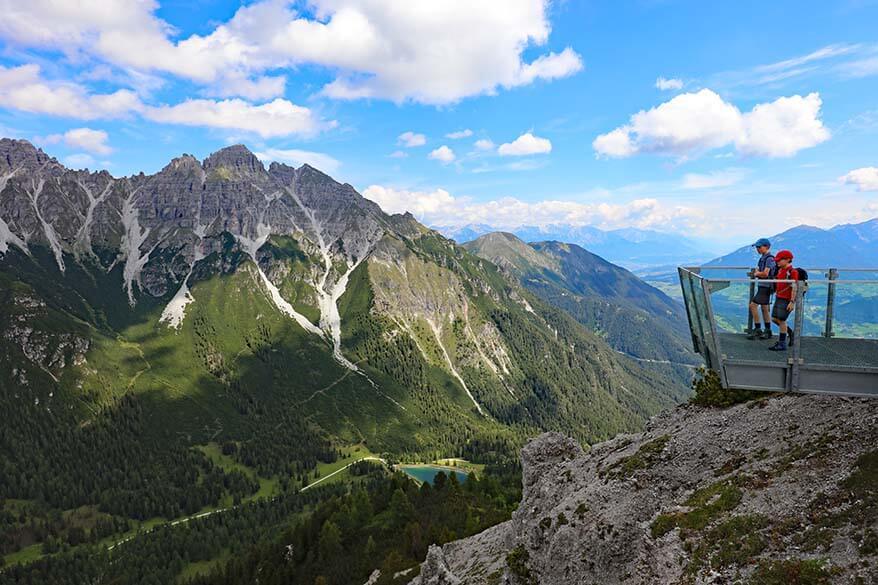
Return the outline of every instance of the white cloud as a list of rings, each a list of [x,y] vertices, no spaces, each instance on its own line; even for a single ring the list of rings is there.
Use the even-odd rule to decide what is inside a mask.
[[[677,78],[672,78],[668,79],[663,77],[658,77],[655,83],[655,87],[660,90],[664,91],[673,90],[678,90],[682,89],[684,85],[682,80]]]
[[[551,152],[552,148],[551,142],[547,139],[535,136],[529,132],[519,136],[514,142],[501,144],[497,152],[502,156],[519,156],[537,154],[546,154]]]
[[[78,154],[73,154],[66,157],[62,161],[67,167],[75,169],[95,168],[96,162],[92,156],[86,153],[76,153]]]
[[[410,212],[428,225],[439,227],[457,227],[477,223],[489,225],[496,229],[512,229],[525,225],[543,226],[560,223],[576,225],[592,225],[606,229],[625,227],[651,228],[655,229],[686,228],[700,225],[701,212],[682,206],[668,206],[655,199],[640,199],[625,203],[588,203],[554,200],[528,202],[510,197],[483,202],[477,202],[465,197],[455,197],[442,188],[429,191],[415,191],[373,185],[364,190],[364,196],[378,203],[386,212],[395,213]]]
[[[108,94],[91,94],[78,84],[62,82],[52,82],[42,79],[39,65],[30,64],[7,68],[0,65],[0,106],[31,113],[44,114],[90,120],[99,118],[108,119],[122,117],[140,109],[142,104],[134,92],[127,90],[121,90]]]
[[[474,144],[475,148],[482,151],[494,149],[495,145],[490,139],[478,139]]]
[[[232,74],[220,80],[205,93],[209,95],[219,97],[240,97],[252,100],[265,100],[283,96],[285,92],[286,80],[285,76],[261,76],[253,79],[238,75]]]
[[[746,169],[724,169],[726,170],[712,172],[707,174],[688,173],[684,175],[681,185],[682,189],[697,190],[724,188],[738,183],[743,179],[746,174]]]
[[[410,130],[399,135],[397,142],[407,148],[417,147],[426,144],[426,138],[424,134],[415,133]]]
[[[769,157],[789,157],[803,149],[812,147],[829,139],[830,133],[819,118],[822,101],[817,93],[779,98],[773,102],[756,105],[749,113],[744,113],[708,88],[695,93],[685,93],[647,111],[641,111],[631,117],[629,123],[596,138],[592,144],[598,156],[625,157],[644,152],[650,152],[681,157],[695,156],[707,151],[732,145],[741,153]]]
[[[801,150],[822,143],[830,138],[830,133],[819,118],[822,101],[818,93],[812,93],[804,97],[797,95],[779,98],[773,102],[756,105],[752,111],[744,115],[744,134],[737,142],[737,147],[742,153],[770,157],[791,157]]]
[[[566,77],[581,71],[584,67],[580,56],[568,46],[560,54],[550,53],[540,57],[533,62],[523,66],[515,85],[529,84],[538,79],[552,80]]]
[[[95,130],[88,128],[77,128],[68,131],[63,134],[55,134],[36,139],[37,143],[52,144],[63,143],[72,148],[80,149],[99,154],[108,155],[114,151],[108,144],[109,137],[106,131],[100,130]]]
[[[845,76],[857,78],[866,77],[878,74],[878,55],[856,60],[842,65],[838,68]]]
[[[444,210],[455,205],[455,199],[445,189],[439,189],[429,192],[402,190],[376,185],[371,185],[362,192],[365,197],[377,203],[387,213],[393,214],[402,213],[407,211],[420,218],[440,213]]]
[[[630,134],[630,130],[626,127],[620,127],[608,133],[598,136],[593,142],[593,147],[597,154],[608,157],[619,158],[629,157],[639,150],[632,140]]]
[[[306,164],[318,169],[327,174],[333,174],[338,170],[341,165],[340,161],[325,153],[294,149],[279,149],[270,148],[254,153],[256,157],[265,162],[269,162],[273,161],[285,163],[295,166],[300,166]]]
[[[724,87],[769,85],[776,85],[780,82],[816,75],[832,70],[840,71],[843,75],[851,60],[868,50],[868,45],[860,44],[836,44],[822,47],[806,54],[783,60],[750,68],[745,70],[725,72],[713,76],[709,85]]]
[[[473,135],[473,131],[467,128],[463,130],[452,132],[445,135],[445,137],[451,139],[455,140],[469,137]]]
[[[397,150],[388,155],[391,158],[407,158],[408,156],[409,155],[405,152],[401,150]]]
[[[144,104],[133,91],[121,90],[108,94],[96,94],[76,83],[43,80],[37,64],[8,68],[0,66],[0,106],[22,111],[84,120],[121,118],[137,115],[157,122],[251,132],[264,138],[294,135],[309,136],[336,125],[334,121],[322,121],[309,109],[279,98],[263,104],[253,104],[240,99],[217,100],[191,99],[178,104],[154,106]]]
[[[199,99],[191,99],[172,106],[146,107],[143,115],[153,121],[164,123],[245,131],[254,133],[263,138],[267,138],[294,135],[314,135],[325,127],[308,108],[296,105],[286,100],[279,98],[265,104],[255,105],[239,99],[233,99],[218,101]]]
[[[845,184],[851,184],[856,185],[858,191],[878,191],[878,167],[864,167],[853,170],[838,179]]]
[[[1,0],[0,38],[15,46],[56,49],[72,57],[92,56],[123,69],[163,72],[211,85],[227,75],[248,79],[270,70],[292,69],[306,63],[328,68],[336,78],[322,89],[326,95],[345,99],[372,97],[436,104],[451,103],[472,96],[570,75],[582,69],[582,59],[569,47],[558,53],[545,53],[530,62],[523,61],[523,52],[546,45],[551,31],[548,0],[447,0],[439,4],[431,0],[412,0],[403,7],[396,0],[312,0],[300,13],[299,4],[281,0],[264,0],[240,7],[229,21],[216,25],[210,33],[177,39],[176,30],[157,16],[158,1],[94,0],[71,2]],[[261,91],[261,99],[272,97]]]
[[[428,158],[442,162],[443,164],[447,164],[455,160],[455,155],[452,149],[445,145],[443,145],[430,152]]]

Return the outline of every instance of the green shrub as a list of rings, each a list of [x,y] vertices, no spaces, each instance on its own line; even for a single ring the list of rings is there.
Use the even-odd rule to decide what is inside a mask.
[[[678,527],[684,530],[697,531],[702,529],[721,516],[737,507],[742,498],[742,493],[738,485],[739,481],[736,477],[710,485],[696,491],[686,500],[685,505],[691,509],[687,512],[679,512],[659,515],[653,522],[651,526],[651,531],[653,538],[658,538]]]
[[[529,566],[529,553],[523,545],[519,545],[507,554],[506,561],[507,565],[511,573],[525,583],[529,585],[535,585],[536,581],[531,572]]]
[[[724,408],[766,396],[766,392],[729,389],[723,389],[719,373],[701,367],[693,383],[693,395],[689,402],[702,406]]]
[[[732,517],[717,525],[708,532],[699,544],[693,555],[692,560],[687,571],[694,574],[706,567],[716,568],[732,566],[742,566],[750,562],[762,552],[767,547],[767,538],[759,531],[769,524],[768,519],[760,515],[745,515]]]
[[[631,477],[638,470],[651,468],[659,459],[671,437],[668,435],[663,435],[642,445],[634,455],[620,459],[608,468],[605,475],[615,478]]]
[[[752,576],[750,581],[750,585],[830,585],[832,573],[826,566],[825,561],[813,560],[790,560],[762,562]]]

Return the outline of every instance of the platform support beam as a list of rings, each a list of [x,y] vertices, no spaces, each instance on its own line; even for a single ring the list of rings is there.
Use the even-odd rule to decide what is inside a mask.
[[[805,291],[803,286],[796,286],[795,294],[794,331],[792,347],[792,353],[788,389],[794,392],[799,390],[800,384],[800,366],[803,362],[801,355],[801,350],[802,338],[804,335],[804,297]]]

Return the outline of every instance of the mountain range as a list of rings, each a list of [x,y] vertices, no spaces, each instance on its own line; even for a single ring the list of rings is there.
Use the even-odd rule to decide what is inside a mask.
[[[682,305],[638,278],[626,269],[615,265],[577,245],[552,241],[526,243],[513,234],[496,232],[484,235],[464,245],[471,252],[496,264],[519,280],[525,288],[548,303],[563,309],[584,325],[605,339],[615,349],[649,364],[669,363],[679,365],[692,365],[696,360],[690,349],[691,341]],[[684,367],[680,373],[687,382],[692,373]]]
[[[714,255],[694,240],[679,235],[634,228],[625,228],[606,231],[592,226],[565,224],[553,224],[545,226],[522,226],[509,231],[526,242],[554,241],[576,244],[609,261],[632,270],[642,268],[665,265],[694,263],[707,260]],[[479,224],[472,224],[458,228],[436,227],[439,231],[460,243],[464,243],[496,230],[490,226]]]
[[[38,498],[59,510],[97,504],[102,512],[128,518],[173,517],[231,498],[252,497],[259,486],[268,491],[304,485],[319,462],[333,462],[344,449],[357,445],[374,453],[420,460],[452,455],[487,461],[503,459],[534,432],[562,429],[589,443],[640,427],[650,415],[684,398],[688,389],[677,379],[620,354],[598,335],[497,267],[405,215],[388,215],[353,189],[309,166],[264,165],[242,145],[227,147],[201,161],[190,155],[179,156],[156,174],[116,178],[105,172],[71,171],[26,141],[0,139],[0,355],[0,405],[7,415],[0,436],[0,494],[23,499]],[[229,463],[218,469],[206,455],[220,443]]]
[[[824,268],[878,268],[878,217],[858,224],[843,224],[826,229],[805,225],[801,225],[769,237],[774,251],[789,249],[795,254],[795,262],[798,266]],[[754,263],[756,255],[752,246],[745,246],[711,261],[706,265],[715,266],[748,266]]]

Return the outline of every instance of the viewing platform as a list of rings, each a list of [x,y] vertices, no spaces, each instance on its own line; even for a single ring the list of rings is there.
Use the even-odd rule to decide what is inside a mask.
[[[796,307],[787,324],[796,332],[787,351],[774,352],[767,349],[778,340],[778,326],[773,324],[771,340],[749,340],[745,331],[753,326],[748,302],[756,289],[756,282],[777,283],[790,281],[753,279],[751,267],[703,266],[678,268],[681,285],[695,351],[703,356],[707,366],[718,373],[725,388],[770,391],[813,393],[878,397],[878,269],[805,268],[809,275],[807,292],[800,286],[796,292]]]

